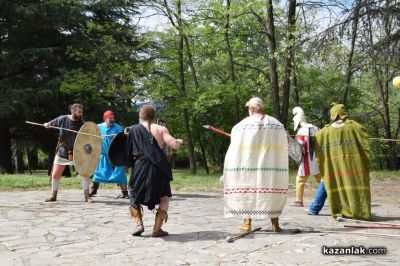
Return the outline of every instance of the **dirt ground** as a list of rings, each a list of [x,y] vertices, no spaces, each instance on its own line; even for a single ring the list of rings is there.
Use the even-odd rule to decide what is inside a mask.
[[[400,206],[400,180],[386,180],[384,181],[371,181],[371,188],[372,202],[383,203],[391,204],[395,205]]]
[[[371,190],[372,202],[375,203],[385,204],[396,205],[400,207],[400,179],[398,180],[373,180],[370,182],[371,186]],[[315,194],[316,189],[309,186],[305,188],[305,198],[307,198],[311,201]],[[289,191],[289,195],[292,197],[295,197],[295,188],[291,188]]]

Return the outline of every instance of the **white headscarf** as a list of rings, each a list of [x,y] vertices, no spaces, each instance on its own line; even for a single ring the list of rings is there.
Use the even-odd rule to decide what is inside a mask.
[[[305,114],[302,108],[300,107],[295,107],[293,110],[293,115],[294,115],[293,119],[294,125],[294,130],[298,130],[297,129],[301,123],[306,123],[306,119]]]

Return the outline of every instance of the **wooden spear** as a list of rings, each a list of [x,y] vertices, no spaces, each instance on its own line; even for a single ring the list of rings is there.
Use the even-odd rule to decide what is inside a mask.
[[[339,222],[351,222],[362,223],[375,224],[380,225],[395,226],[400,227],[400,224],[396,224],[381,222],[376,222],[360,220],[352,219],[341,217],[337,217],[336,221]]]
[[[58,127],[52,126],[49,127],[55,129],[63,130],[71,132],[78,134],[81,134],[90,136],[100,138],[106,138],[108,136],[114,136],[115,134],[110,135],[106,135],[100,136],[88,133],[82,132],[77,131],[65,128]],[[32,125],[44,127],[44,125],[43,124],[27,121],[24,122],[31,125]]]
[[[400,229],[400,226],[393,226],[381,225],[383,226],[377,225],[370,226],[368,225],[344,225],[344,227],[349,228],[357,228],[374,229]]]

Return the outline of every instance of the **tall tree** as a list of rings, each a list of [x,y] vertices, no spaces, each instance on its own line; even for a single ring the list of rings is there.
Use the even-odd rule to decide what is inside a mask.
[[[226,0],[225,22],[224,29],[224,35],[226,44],[226,48],[228,55],[229,61],[230,79],[233,87],[234,93],[234,109],[235,119],[238,123],[240,119],[239,114],[240,116],[239,107],[239,97],[237,91],[236,77],[235,70],[235,62],[231,45],[230,35],[230,31],[231,23],[230,24],[231,16],[231,2],[230,0]]]
[[[354,52],[356,47],[356,43],[358,28],[360,11],[362,6],[362,1],[360,0],[356,0],[355,2],[355,6],[353,10],[353,19],[351,20],[352,25],[351,38],[350,49],[347,61],[347,66],[345,76],[345,89],[342,102],[346,105],[348,100],[348,95],[350,90],[351,82],[351,78],[354,71],[353,66],[353,62]]]
[[[61,1],[45,1],[30,0],[26,1],[3,1],[0,10],[0,120],[0,168],[8,172],[12,172],[11,161],[11,139],[28,139],[49,153],[53,148],[41,143],[55,139],[55,134],[24,127],[23,120],[32,120],[43,122],[67,111],[67,106],[73,101],[82,101],[87,107],[86,120],[100,120],[99,114],[106,108],[115,108],[121,120],[125,117],[133,117],[132,99],[135,92],[134,88],[135,74],[139,73],[137,65],[137,52],[145,53],[145,43],[139,43],[132,20],[137,8],[135,1],[76,1],[66,4]]]

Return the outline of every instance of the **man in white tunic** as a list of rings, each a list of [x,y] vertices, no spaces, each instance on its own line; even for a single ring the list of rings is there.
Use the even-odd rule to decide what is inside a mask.
[[[223,177],[224,185],[224,199],[225,207],[224,209],[225,217],[239,216],[244,218],[244,223],[240,229],[244,231],[251,232],[251,223],[252,219],[263,219],[270,218],[272,223],[272,227],[275,232],[281,231],[278,219],[281,214],[286,202],[288,190],[289,171],[288,170],[288,143],[287,134],[283,125],[276,119],[265,114],[264,109],[264,105],[262,99],[255,97],[245,104],[249,109],[249,116],[233,127],[231,134],[231,142],[225,158],[224,173]]]
[[[303,147],[303,156],[301,161],[299,167],[296,179],[296,200],[293,206],[296,207],[303,207],[304,190],[305,184],[309,176],[314,176],[315,179],[318,185],[321,179],[317,161],[315,157],[315,136],[318,130],[319,129],[315,126],[306,122],[306,118],[303,110],[299,107],[295,107],[293,110],[294,131],[298,130],[296,137],[296,139]]]

